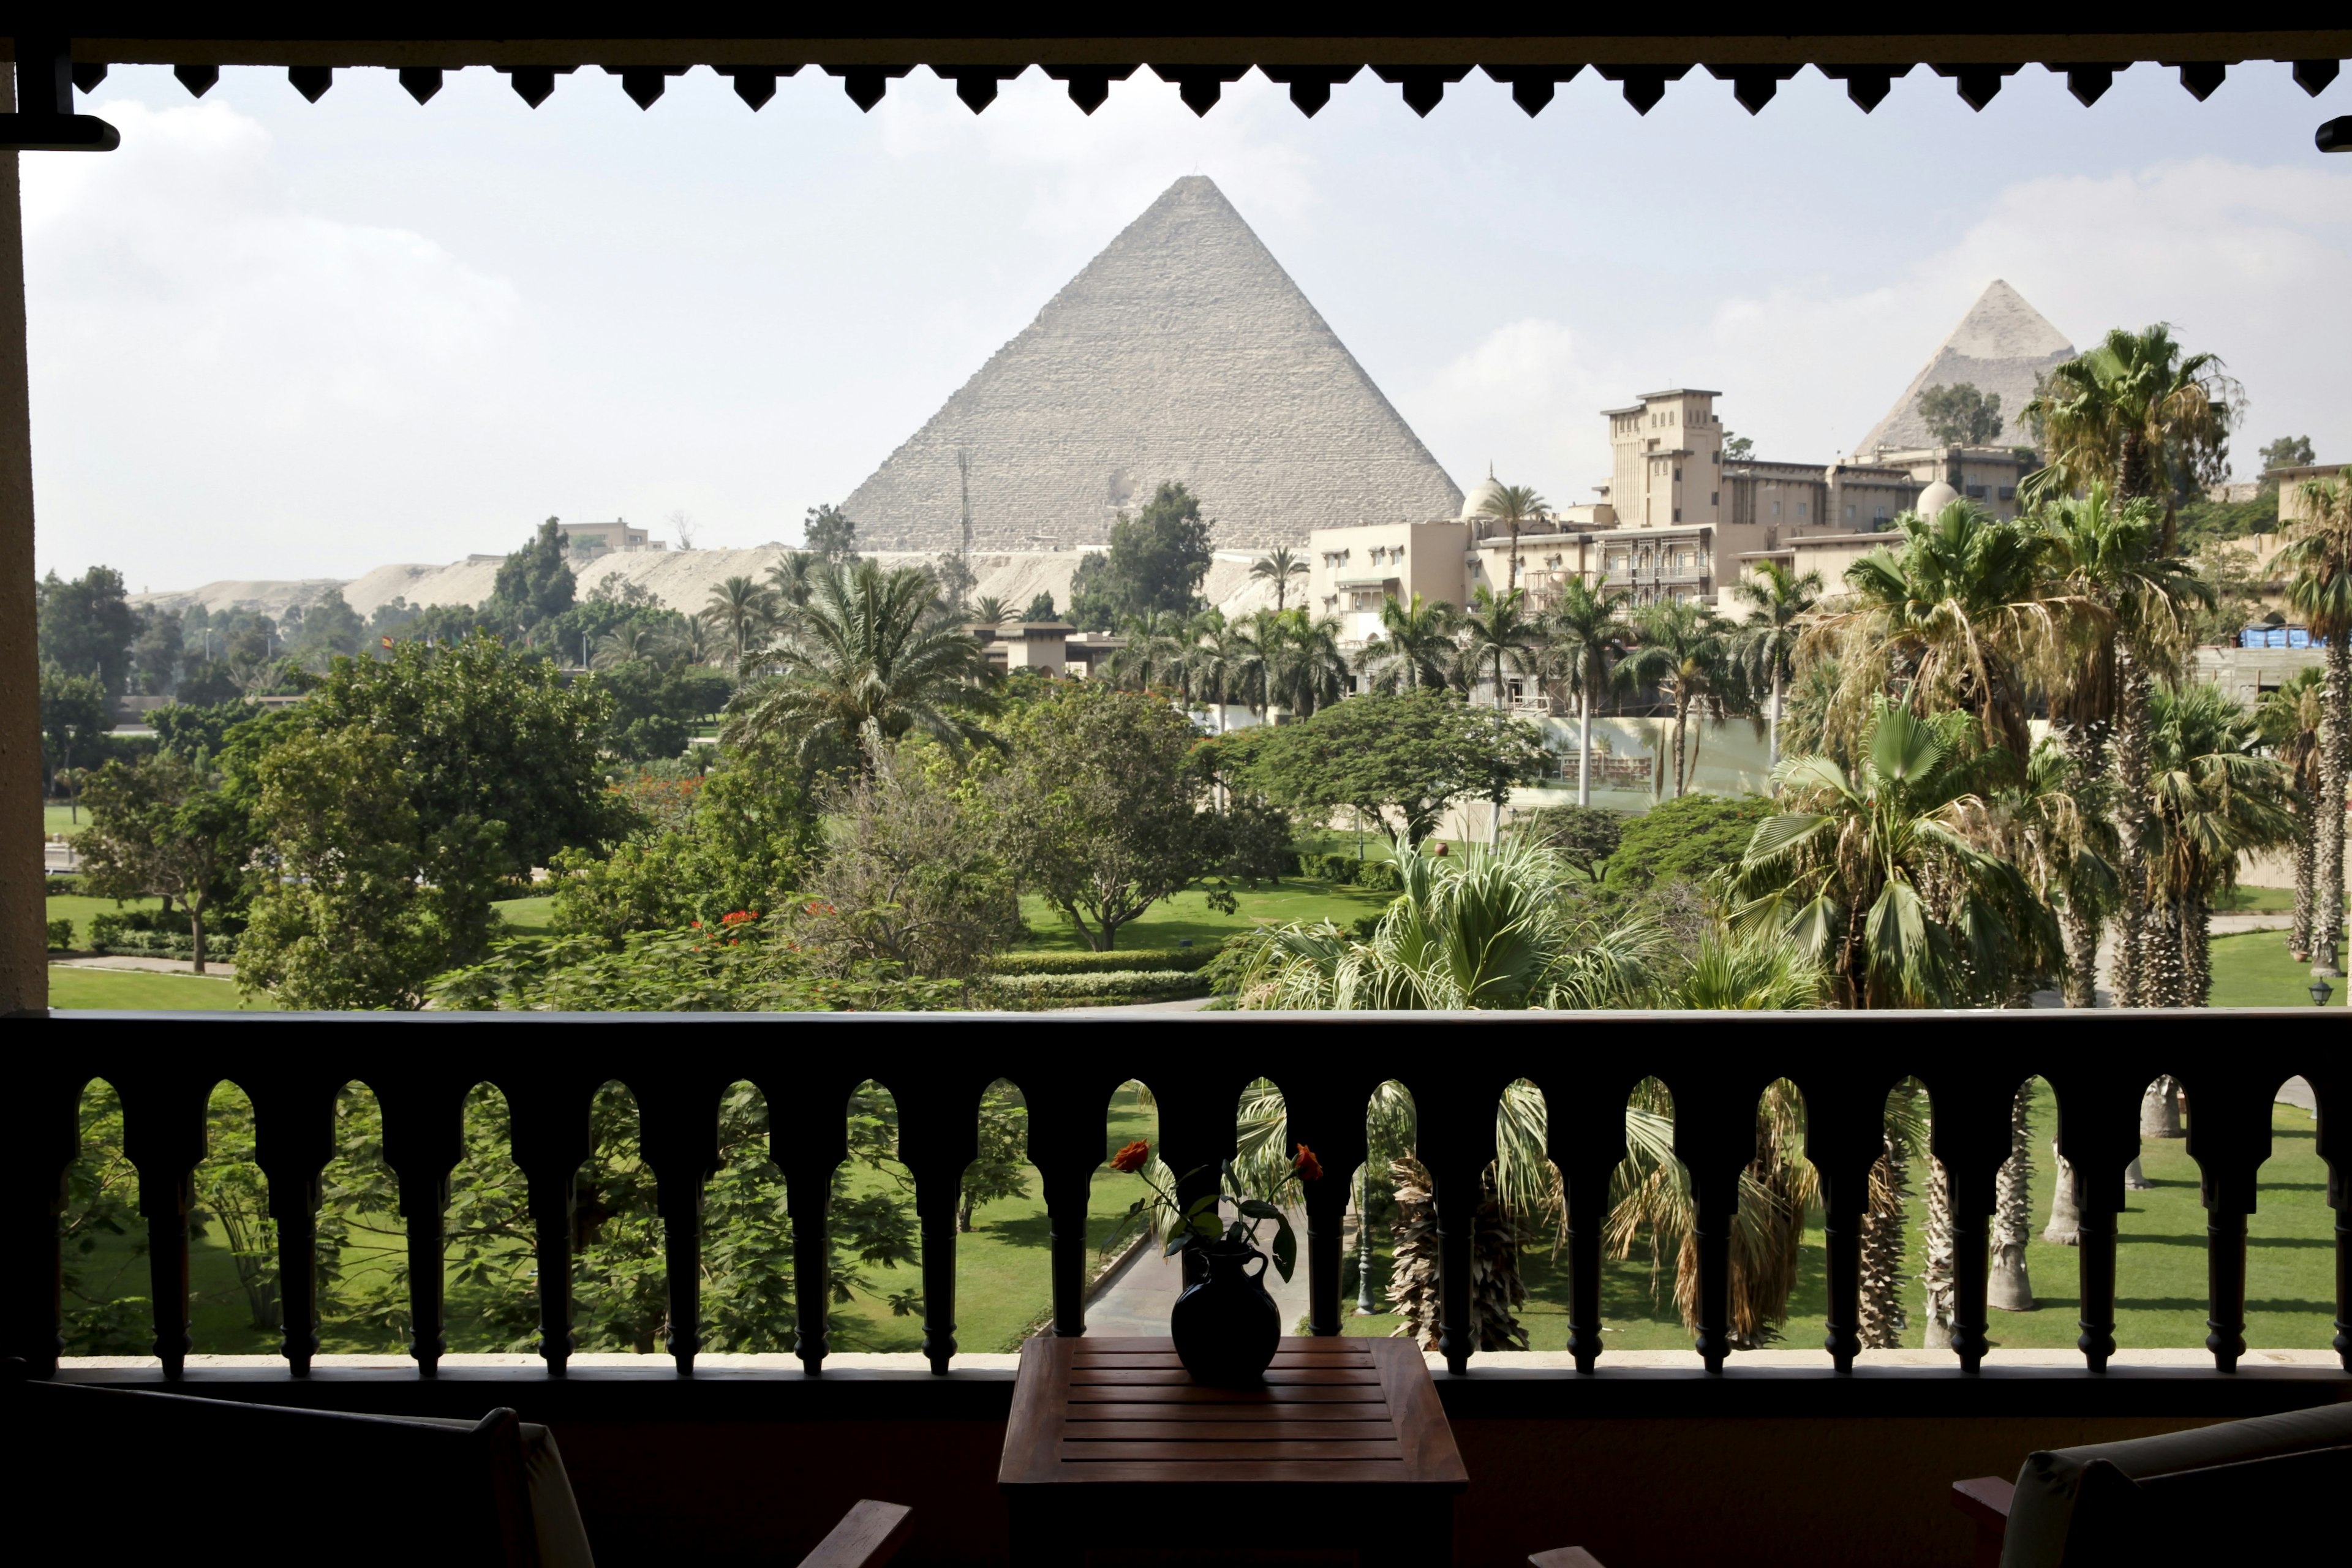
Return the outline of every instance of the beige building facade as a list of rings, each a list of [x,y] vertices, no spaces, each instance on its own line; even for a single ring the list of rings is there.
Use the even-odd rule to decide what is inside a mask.
[[[648,531],[630,526],[622,520],[610,521],[556,525],[559,536],[563,540],[566,551],[574,562],[593,561],[610,554],[667,549],[666,542],[653,541]]]

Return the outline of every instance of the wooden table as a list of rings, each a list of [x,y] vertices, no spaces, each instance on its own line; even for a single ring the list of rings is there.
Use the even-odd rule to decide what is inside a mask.
[[[1399,1339],[1284,1338],[1263,1388],[1228,1391],[1193,1384],[1166,1338],[1034,1338],[1024,1343],[998,1482],[1011,1507],[1013,1568],[1083,1564],[1087,1549],[1178,1552],[1353,1550],[1362,1568],[1446,1568],[1452,1559],[1453,1500],[1466,1487],[1466,1474],[1421,1352]]]

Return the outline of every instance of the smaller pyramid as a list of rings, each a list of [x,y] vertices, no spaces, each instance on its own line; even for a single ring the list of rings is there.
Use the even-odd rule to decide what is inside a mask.
[[[1916,405],[1920,395],[1931,388],[1966,383],[1998,397],[2005,426],[1994,445],[2031,445],[2032,437],[2020,420],[2021,411],[2034,395],[2037,377],[2076,355],[2069,341],[2003,279],[1993,280],[1892,407],[1855,449],[1855,457],[1866,461],[1874,448],[1916,448],[1935,444]]]

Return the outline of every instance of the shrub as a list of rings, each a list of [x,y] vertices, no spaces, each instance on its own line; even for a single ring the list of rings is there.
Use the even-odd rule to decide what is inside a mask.
[[[1097,1005],[1205,996],[1211,988],[1201,975],[1187,971],[1127,970],[1086,973],[995,974],[988,978],[981,1000],[1002,1006],[1013,1007],[1080,1004]]]
[[[194,956],[194,940],[187,931],[119,931],[112,933],[110,940],[100,940],[95,928],[104,916],[92,917],[92,949],[109,954],[191,960]],[[237,940],[234,935],[207,931],[205,943],[206,960],[229,961],[236,955]]]
[[[102,952],[121,940],[126,927],[125,915],[118,912],[99,912],[89,918],[88,932],[90,946]]]
[[[1394,893],[1402,892],[1402,876],[1394,861],[1366,862],[1360,884],[1375,892]]]
[[[70,918],[47,921],[47,947],[52,951],[68,951],[72,949],[74,939],[74,922]]]
[[[998,977],[1084,975],[1121,973],[1192,973],[1205,967],[1215,956],[1223,944],[1214,942],[1191,949],[1152,949],[1105,952],[1034,952],[1000,954],[991,964],[992,973]]]
[[[1703,884],[1712,876],[1738,863],[1759,822],[1773,815],[1772,802],[1759,795],[1726,796],[1695,794],[1660,803],[1644,816],[1626,821],[1616,851],[1608,860],[1604,881],[1612,890],[1638,889],[1681,877]]]

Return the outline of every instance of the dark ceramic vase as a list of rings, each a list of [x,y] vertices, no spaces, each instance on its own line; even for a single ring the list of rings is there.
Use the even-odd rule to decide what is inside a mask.
[[[1222,1241],[1195,1250],[1205,1265],[1205,1276],[1181,1294],[1171,1312],[1171,1331],[1180,1361],[1196,1382],[1219,1387],[1247,1388],[1258,1386],[1276,1351],[1281,1333],[1280,1310],[1263,1283],[1267,1258],[1245,1244]]]

